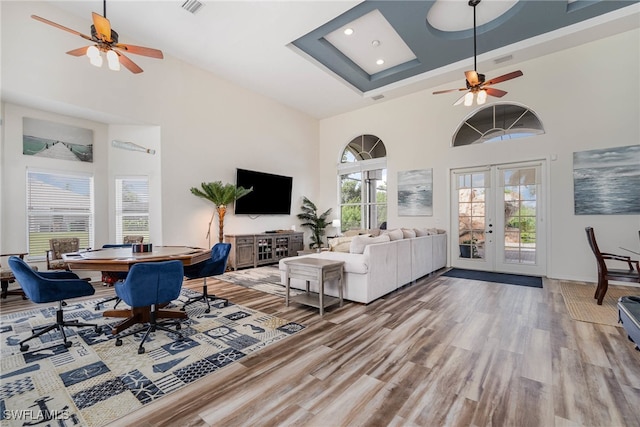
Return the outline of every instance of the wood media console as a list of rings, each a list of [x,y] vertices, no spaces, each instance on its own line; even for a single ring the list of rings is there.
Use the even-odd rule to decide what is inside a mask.
[[[303,232],[282,231],[281,232],[254,234],[225,234],[225,242],[231,243],[232,247],[229,257],[228,264],[234,271],[240,268],[250,267],[254,268],[263,265],[277,263],[280,259],[297,255],[297,252],[304,249]]]

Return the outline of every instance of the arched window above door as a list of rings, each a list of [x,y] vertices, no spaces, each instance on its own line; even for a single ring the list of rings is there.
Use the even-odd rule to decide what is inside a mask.
[[[542,123],[535,112],[521,105],[510,103],[495,103],[474,112],[463,121],[454,134],[452,144],[455,147],[473,144],[484,143],[513,139],[537,135],[545,133]]]
[[[386,157],[386,149],[382,141],[374,135],[364,134],[353,139],[344,149],[341,159],[341,163],[346,163],[372,159],[377,158],[382,158]]]

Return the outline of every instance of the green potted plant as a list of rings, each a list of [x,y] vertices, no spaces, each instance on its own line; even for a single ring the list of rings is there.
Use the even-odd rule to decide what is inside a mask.
[[[310,229],[312,233],[311,238],[311,242],[309,246],[310,249],[316,248],[319,251],[322,246],[322,237],[325,233],[325,228],[330,224],[326,221],[332,209],[330,208],[318,216],[318,210],[314,203],[312,202],[305,196],[301,207],[302,213],[297,214],[297,218],[303,221],[302,226]]]
[[[253,191],[253,187],[246,189],[242,187],[237,187],[231,183],[223,184],[220,180],[215,182],[201,183],[201,189],[194,187],[190,188],[191,193],[197,196],[208,200],[212,202],[216,208],[213,213],[209,222],[207,237],[210,247],[211,224],[217,211],[219,220],[219,242],[223,242],[224,234],[223,230],[224,226],[224,217],[226,213],[227,206],[240,198]]]

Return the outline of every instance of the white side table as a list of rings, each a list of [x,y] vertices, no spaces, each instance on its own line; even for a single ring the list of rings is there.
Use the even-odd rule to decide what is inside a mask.
[[[285,301],[285,305],[289,306],[289,300],[310,306],[319,308],[320,317],[324,315],[324,308],[339,303],[341,307],[343,304],[343,261],[338,261],[306,257],[301,258],[293,258],[283,262],[286,266],[285,275],[286,294]],[[290,297],[290,278],[306,280],[306,293]],[[339,298],[324,295],[324,282],[328,280],[333,280],[338,279]],[[319,293],[310,292],[310,281],[318,281]]]

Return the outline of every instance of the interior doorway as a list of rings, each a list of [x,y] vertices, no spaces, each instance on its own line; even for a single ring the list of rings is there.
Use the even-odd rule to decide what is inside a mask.
[[[546,237],[544,211],[546,200],[544,181],[545,161],[503,164],[451,170],[451,239],[450,246],[452,250],[451,263],[453,267],[477,270],[545,276],[546,272]]]

